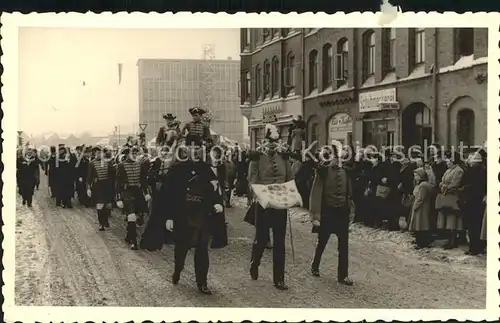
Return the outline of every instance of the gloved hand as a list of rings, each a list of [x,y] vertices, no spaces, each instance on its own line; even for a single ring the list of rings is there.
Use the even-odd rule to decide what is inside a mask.
[[[320,226],[320,221],[318,220],[313,220],[312,223],[313,226],[318,227]]]
[[[166,229],[171,232],[173,231],[173,220],[167,220],[166,223]]]
[[[146,202],[148,202],[152,199],[151,198],[150,194],[146,194],[145,197]]]
[[[123,208],[123,202],[120,200],[119,199],[116,203],[117,207],[121,209]]]
[[[79,179],[79,182],[83,182],[83,181],[82,177],[79,177],[78,181]]]
[[[216,213],[220,213],[223,212],[223,206],[219,204],[215,204],[217,205],[214,205],[214,209]]]
[[[87,191],[87,195],[90,199],[92,195],[92,193],[90,189],[89,188]]]

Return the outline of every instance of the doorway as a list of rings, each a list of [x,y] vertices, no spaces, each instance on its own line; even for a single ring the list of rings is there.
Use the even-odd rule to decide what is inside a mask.
[[[402,117],[402,140],[403,146],[407,149],[412,146],[418,145],[423,148],[432,144],[432,132],[431,111],[429,107],[422,103],[413,103],[404,110]]]

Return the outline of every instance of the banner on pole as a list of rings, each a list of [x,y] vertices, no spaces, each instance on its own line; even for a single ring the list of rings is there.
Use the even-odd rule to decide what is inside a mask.
[[[118,66],[118,78],[119,84],[121,84],[122,74],[122,68],[123,64],[121,63],[119,63]]]

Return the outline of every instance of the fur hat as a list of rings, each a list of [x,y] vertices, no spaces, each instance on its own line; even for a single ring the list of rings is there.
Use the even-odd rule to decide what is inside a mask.
[[[197,114],[202,115],[206,113],[207,112],[203,109],[198,107],[194,107],[189,109],[189,113],[192,115]]]
[[[280,139],[280,134],[277,127],[274,125],[270,124],[266,124],[265,129],[265,139],[276,141]]]
[[[176,119],[176,115],[175,117],[172,113],[166,113],[168,114],[164,114],[163,117],[166,120],[174,120]]]

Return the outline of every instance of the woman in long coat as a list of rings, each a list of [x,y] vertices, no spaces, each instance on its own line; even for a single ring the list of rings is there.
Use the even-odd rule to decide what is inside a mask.
[[[446,249],[452,249],[458,247],[458,242],[457,238],[459,232],[464,230],[463,220],[460,214],[460,209],[458,203],[462,179],[464,172],[463,168],[460,166],[461,158],[460,154],[456,153],[452,155],[448,154],[446,162],[447,162],[448,168],[442,178],[435,204],[436,210],[438,211],[437,228],[447,230],[448,234],[448,243],[443,247]]]
[[[465,170],[462,182],[462,187],[459,204],[461,211],[469,237],[469,249],[467,254],[474,255],[481,254],[485,248],[484,244],[480,238],[481,230],[485,208],[484,202],[484,198],[486,194],[486,183],[487,179],[485,161],[485,153],[475,153],[468,159],[469,167]]]
[[[427,173],[424,168],[417,168],[414,172],[415,186],[413,190],[414,201],[411,210],[411,216],[409,226],[409,232],[416,232],[416,244],[418,249],[428,247],[430,241],[429,237],[431,210],[432,212],[432,193],[433,187],[429,182]]]

